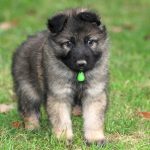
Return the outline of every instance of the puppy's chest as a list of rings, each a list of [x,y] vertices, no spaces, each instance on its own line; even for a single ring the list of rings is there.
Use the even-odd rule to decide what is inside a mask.
[[[79,83],[77,82],[75,87],[74,100],[74,105],[82,105],[82,100],[85,95],[86,84],[84,83]]]

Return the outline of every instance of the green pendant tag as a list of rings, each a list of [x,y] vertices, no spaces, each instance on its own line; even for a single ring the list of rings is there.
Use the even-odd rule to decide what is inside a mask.
[[[81,82],[85,81],[85,76],[83,72],[79,72],[77,75],[77,81]]]

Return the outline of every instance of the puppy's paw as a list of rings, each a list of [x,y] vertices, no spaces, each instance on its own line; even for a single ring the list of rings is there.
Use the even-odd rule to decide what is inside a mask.
[[[76,105],[76,106],[73,107],[72,114],[75,116],[80,116],[82,113],[81,106]]]
[[[69,142],[72,141],[73,135],[72,130],[70,129],[59,129],[61,128],[57,129],[59,128],[55,129],[57,128],[53,129],[53,131],[55,135],[57,138],[58,139],[62,140],[65,139]]]
[[[98,130],[89,130],[85,132],[85,141],[87,145],[95,144],[101,147],[105,146],[106,141],[104,136],[103,132],[102,132]]]
[[[33,115],[29,117],[25,117],[24,120],[24,125],[25,129],[30,130],[35,130],[40,128],[39,121],[38,117],[34,115]]]
[[[106,143],[106,140],[104,139],[96,141],[89,142],[89,141],[85,139],[85,142],[87,146],[89,146],[93,144],[95,144],[99,147],[105,147]]]
[[[101,147],[104,147],[106,144],[106,140],[104,139],[102,140],[96,141],[96,144]]]
[[[67,141],[66,139],[66,145],[68,146],[72,145],[73,140],[72,139],[68,139]]]

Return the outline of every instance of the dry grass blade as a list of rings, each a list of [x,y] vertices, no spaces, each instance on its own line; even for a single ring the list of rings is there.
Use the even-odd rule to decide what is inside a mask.
[[[12,28],[16,26],[17,25],[17,21],[13,20],[15,21],[11,21],[1,22],[0,25],[0,29],[3,30],[7,30]]]
[[[141,117],[145,118],[146,119],[150,119],[150,112],[138,112],[137,114]]]
[[[0,104],[0,113],[6,113],[13,109],[14,109],[14,105],[12,104]]]

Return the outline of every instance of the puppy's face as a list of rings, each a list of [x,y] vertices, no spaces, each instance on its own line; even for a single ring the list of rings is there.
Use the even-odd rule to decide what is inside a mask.
[[[51,39],[52,39],[51,43],[54,49],[55,56],[67,66],[72,70],[77,72],[81,70],[85,72],[86,71],[90,70],[94,67],[98,60],[100,60],[103,54],[103,48],[102,48],[105,42],[106,38],[106,30],[104,26],[102,26],[100,21],[97,15],[94,13],[86,11],[83,12],[71,11],[70,14],[60,14],[54,17],[48,21],[48,27],[51,33]]]

